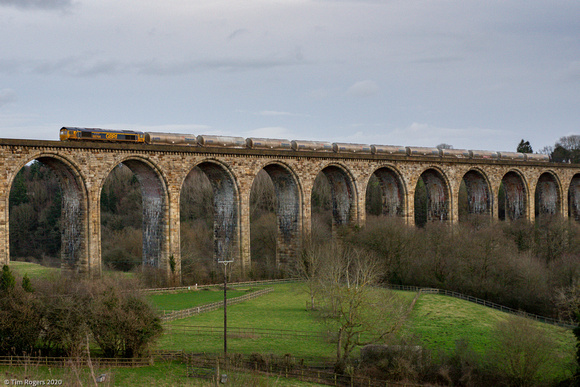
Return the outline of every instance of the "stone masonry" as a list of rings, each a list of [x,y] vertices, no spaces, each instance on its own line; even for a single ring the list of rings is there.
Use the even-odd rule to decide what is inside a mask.
[[[214,194],[214,246],[217,259],[234,259],[237,269],[243,272],[250,269],[250,193],[253,181],[259,171],[263,169],[271,176],[277,198],[277,261],[282,265],[293,258],[311,231],[311,198],[314,181],[319,173],[325,173],[331,186],[334,224],[364,225],[367,183],[373,174],[377,177],[382,191],[384,215],[403,217],[408,225],[414,225],[414,199],[416,183],[422,178],[427,190],[428,203],[427,214],[430,221],[458,222],[458,195],[461,182],[466,183],[469,213],[488,214],[493,220],[499,217],[499,192],[502,181],[505,190],[503,206],[506,220],[525,218],[533,221],[536,213],[559,214],[580,220],[580,166],[576,165],[539,162],[360,154],[325,153],[278,150],[235,149],[87,142],[70,142],[0,139],[0,264],[9,263],[9,194],[15,174],[30,161],[37,160],[49,166],[58,176],[63,194],[62,265],[86,276],[97,277],[101,275],[101,244],[100,195],[107,176],[121,162],[133,171],[140,183],[143,197],[143,263],[169,271],[170,256],[174,259],[178,277],[180,273],[180,192],[185,179],[194,167],[199,167],[210,180]]]

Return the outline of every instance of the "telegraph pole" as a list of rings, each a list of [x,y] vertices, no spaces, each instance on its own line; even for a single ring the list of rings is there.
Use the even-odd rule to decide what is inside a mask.
[[[233,260],[225,261],[226,260],[222,261],[218,261],[219,264],[223,264],[224,266],[224,358],[227,363],[227,266],[228,264],[233,262]]]

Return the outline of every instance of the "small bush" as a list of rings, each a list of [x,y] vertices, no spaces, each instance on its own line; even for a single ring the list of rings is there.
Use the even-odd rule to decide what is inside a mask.
[[[488,355],[489,365],[511,385],[518,386],[530,386],[543,382],[547,376],[544,371],[550,368],[551,362],[555,360],[549,350],[555,346],[550,336],[546,335],[545,331],[531,320],[515,316],[510,316],[504,321],[498,323],[495,331],[496,347],[490,350]]]

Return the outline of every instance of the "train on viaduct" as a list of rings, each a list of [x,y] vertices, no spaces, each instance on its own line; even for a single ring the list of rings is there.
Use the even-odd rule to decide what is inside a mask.
[[[538,214],[553,214],[580,220],[580,165],[552,163],[544,156],[482,151],[441,150],[426,148],[296,141],[203,136],[191,137],[191,143],[178,146],[170,141],[111,141],[111,136],[89,141],[80,134],[78,139],[62,139],[62,131],[76,128],[62,128],[60,141],[0,139],[0,265],[9,263],[9,192],[19,170],[35,159],[50,167],[58,176],[62,194],[62,267],[90,277],[101,276],[101,191],[110,172],[121,163],[131,169],[140,183],[143,201],[143,263],[169,272],[170,260],[175,263],[175,271],[180,274],[180,191],[189,173],[197,166],[208,178],[213,188],[214,214],[214,250],[216,259],[234,260],[236,268],[243,273],[250,269],[250,191],[256,175],[263,169],[272,179],[277,201],[277,262],[284,264],[294,257],[311,232],[311,197],[315,179],[321,173],[327,177],[331,189],[333,220],[335,225],[364,225],[367,184],[373,175],[379,180],[383,215],[401,217],[410,226],[414,225],[415,213],[414,200],[417,183],[422,178],[427,192],[427,212],[429,221],[457,222],[459,217],[459,190],[463,182],[467,190],[469,212],[498,219],[500,185],[506,191],[502,198],[507,221],[522,218],[533,221]]]

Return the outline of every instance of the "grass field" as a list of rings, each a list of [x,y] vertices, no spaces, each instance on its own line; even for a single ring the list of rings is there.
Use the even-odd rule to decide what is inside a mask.
[[[185,309],[219,301],[223,301],[223,288],[215,287],[210,287],[195,291],[188,291],[186,290],[173,293],[152,294],[147,297],[158,310],[178,310]],[[256,289],[257,288],[238,288],[230,289],[228,286],[227,297],[228,299],[241,296]]]
[[[424,344],[430,348],[448,350],[453,349],[457,340],[467,338],[475,350],[482,351],[490,345],[490,336],[496,324],[507,319],[508,314],[476,304],[443,295],[425,294],[420,297],[405,326],[405,331],[420,336]],[[558,342],[561,352],[571,352],[576,342],[571,330],[541,323],[536,323],[538,327],[543,327],[547,335],[551,335]]]
[[[97,378],[101,375],[106,375],[105,381],[98,386],[153,386],[157,387],[194,386],[204,387],[215,386],[211,381],[203,379],[187,377],[187,371],[185,363],[166,361],[149,366],[134,368],[95,368],[92,372],[86,367],[77,369],[73,368],[60,368],[41,366],[31,364],[15,367],[8,367],[0,366],[0,372],[3,376],[3,380],[8,380],[8,385],[24,385],[24,381],[28,379],[28,385],[32,385],[32,381],[44,381],[47,386],[49,381],[53,381],[53,385],[72,386],[84,386],[95,385],[93,377]],[[287,387],[307,387],[320,385],[295,380],[242,372],[227,371],[229,385],[240,386]]]
[[[331,342],[324,326],[309,309],[309,298],[304,285],[299,283],[273,285],[276,291],[261,297],[228,307],[228,349],[230,353],[270,353],[282,356],[289,354],[297,358],[332,360],[335,355],[335,344]],[[473,350],[483,355],[497,344],[494,339],[494,330],[497,323],[506,319],[509,315],[483,306],[441,295],[425,294],[420,297],[398,334],[407,337],[417,337],[421,345],[435,351],[452,351],[458,340],[466,339]],[[182,350],[187,352],[220,354],[223,350],[223,309],[164,324],[165,332],[156,345],[157,350]],[[185,366],[177,363],[163,362],[149,367],[134,369],[119,369],[107,370],[113,374],[114,385],[208,385],[206,383],[185,378]],[[555,345],[551,349],[553,364],[550,374],[560,378],[570,375],[571,366],[574,362],[575,340],[571,330],[538,323],[545,335],[554,339]],[[151,301],[158,309],[177,310],[222,300],[224,292],[216,290],[206,290],[148,295]],[[49,277],[60,270],[22,262],[11,262],[10,266],[19,277],[26,272],[31,277]],[[265,378],[261,385],[308,385]],[[250,287],[228,290],[229,297],[235,297],[246,293]],[[415,296],[414,292],[397,292],[409,305]],[[46,372],[57,374],[59,370],[43,370],[41,366],[37,371],[46,376]],[[2,372],[16,372],[14,368],[0,368]],[[239,378],[254,376],[239,374]]]
[[[27,274],[31,279],[36,278],[49,278],[56,275],[60,274],[60,269],[56,268],[48,267],[44,266],[34,263],[27,262],[11,261],[9,264],[10,269],[13,271],[16,276],[21,277]]]
[[[16,261],[10,261],[9,266],[17,277],[21,277],[25,274],[27,274],[31,280],[37,278],[45,279],[57,276],[61,273],[61,269],[59,268],[44,266],[36,263]],[[125,278],[133,278],[135,273],[129,272],[124,272],[108,270],[104,270],[104,275],[119,276]]]
[[[298,358],[323,358],[332,359],[335,353],[335,345],[326,338],[325,328],[307,308],[308,297],[303,284],[275,284],[275,292],[228,308],[228,324],[231,333],[228,337],[228,348],[229,352],[249,353],[256,352],[283,355],[288,353]],[[417,337],[422,345],[432,350],[449,352],[453,350],[458,340],[467,340],[474,351],[484,355],[488,349],[495,346],[494,331],[496,323],[506,319],[509,314],[447,296],[426,294],[420,297],[404,326],[399,331],[400,335]],[[223,349],[223,311],[219,310],[165,324],[166,332],[157,345],[158,349],[213,353],[220,353]],[[574,359],[575,338],[570,330],[545,324],[537,323],[547,334],[555,338],[556,344],[551,350],[556,368],[551,373],[557,376],[567,376]],[[397,292],[409,302],[416,296],[414,292]],[[198,330],[192,326],[213,327],[213,333],[203,329]],[[309,332],[308,336],[301,336],[301,332]]]
[[[232,328],[241,328],[248,331],[255,329],[273,331],[236,335],[228,338],[228,349],[232,352],[248,353],[257,352],[275,353],[283,355],[289,353],[298,357],[332,357],[334,346],[316,334],[324,334],[324,327],[320,325],[306,307],[306,295],[301,287],[294,284],[275,285],[275,291],[250,301],[228,307],[228,326]],[[223,309],[164,324],[169,330],[162,338],[158,344],[159,349],[192,351],[199,352],[219,353],[223,347]],[[215,327],[214,333],[204,333],[198,334],[188,328],[191,326]],[[307,341],[297,335],[301,333],[311,333]],[[287,335],[281,336],[275,334],[280,330],[284,330]]]

